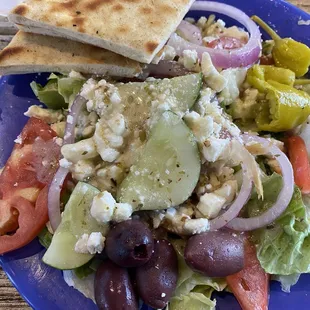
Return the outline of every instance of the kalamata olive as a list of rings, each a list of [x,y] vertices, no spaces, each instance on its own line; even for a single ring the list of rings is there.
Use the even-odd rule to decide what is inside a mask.
[[[239,272],[244,266],[244,248],[243,241],[237,236],[233,236],[229,231],[217,231],[213,232],[208,232],[198,235],[192,236],[188,241],[186,246],[184,255],[186,263],[195,271],[210,277],[224,277]]]
[[[144,264],[151,258],[154,245],[152,234],[149,228],[142,222],[138,220],[129,220],[120,223],[114,226],[109,232],[106,239],[106,243],[105,248],[107,256],[115,263],[123,267],[136,267],[140,266]]]
[[[137,287],[140,298],[149,306],[156,309],[160,309],[164,308],[175,290],[178,276],[178,266],[177,255],[172,245],[167,240],[162,240],[158,241],[155,241],[154,248],[154,252],[151,259],[144,265],[136,269],[136,275]]]
[[[138,310],[138,300],[135,295],[130,279],[127,269],[118,266],[109,260],[105,260],[100,266],[96,272],[95,279],[95,299],[99,310]]]

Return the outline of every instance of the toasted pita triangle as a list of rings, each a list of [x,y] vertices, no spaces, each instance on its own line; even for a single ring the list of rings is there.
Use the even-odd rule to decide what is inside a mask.
[[[0,74],[14,74],[40,72],[56,72],[67,73],[73,70],[84,73],[126,77],[132,77],[138,75],[142,70],[141,65],[137,62],[101,48],[62,38],[51,37],[42,35],[28,33],[19,31],[8,46],[4,50],[0,52]]]
[[[46,0],[42,1],[38,0],[27,0],[12,10],[9,17],[12,22],[27,27],[23,30],[37,33],[62,37],[83,42],[107,49],[124,56],[145,63],[150,63],[154,57],[164,45],[170,36],[175,30],[189,9],[194,0]]]

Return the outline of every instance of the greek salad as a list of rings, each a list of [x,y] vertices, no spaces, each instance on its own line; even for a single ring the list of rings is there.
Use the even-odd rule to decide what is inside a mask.
[[[44,107],[39,105],[31,106],[25,114],[30,119],[15,141],[15,146],[0,176],[0,255],[25,246],[38,236],[46,251],[43,257],[44,263],[63,271],[65,281],[96,303],[99,309],[139,309],[141,302],[155,309],[216,309],[216,300],[211,296],[214,291],[228,291],[234,294],[244,310],[268,309],[269,280],[279,280],[285,293],[298,281],[300,274],[310,272],[310,163],[310,80],[306,77],[310,64],[310,48],[292,38],[282,38],[264,21],[257,16],[250,17],[236,8],[218,3],[197,1],[191,9],[204,11],[205,15],[197,20],[185,18],[151,65],[146,65],[142,73],[134,79],[124,79],[106,76],[88,76],[72,71],[69,75],[51,74],[45,85],[31,83],[32,90]],[[224,14],[236,20],[236,25],[230,27],[215,14]],[[261,41],[261,28],[269,34],[271,40]]]

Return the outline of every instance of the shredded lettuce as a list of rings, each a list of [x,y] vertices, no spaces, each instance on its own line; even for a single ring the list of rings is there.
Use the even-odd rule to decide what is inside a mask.
[[[40,244],[47,249],[50,245],[52,241],[53,236],[48,230],[45,226],[41,232],[40,232],[38,236]]]
[[[273,280],[280,282],[282,291],[288,293],[290,293],[290,288],[298,282],[300,275],[301,274],[293,274],[291,275],[275,275],[272,277],[272,281]]]
[[[76,77],[70,77],[61,75],[51,74],[48,79],[47,85],[43,86],[33,81],[30,85],[34,93],[40,101],[45,104],[48,108],[52,109],[56,109],[67,108],[71,104],[85,82],[85,79],[80,78]]]
[[[95,287],[94,283],[95,279],[95,275],[94,273],[85,277],[82,279],[78,278],[75,273],[71,270],[63,270],[63,276],[66,283],[71,287],[73,287],[79,291],[86,297],[92,299],[95,303],[95,295],[94,291]]]
[[[189,309],[193,310],[208,309],[215,309],[216,301],[211,299],[211,295],[214,290],[218,291],[222,291],[227,285],[225,279],[221,279],[211,278],[204,276],[193,271],[189,268],[185,262],[184,257],[185,240],[171,240],[172,243],[178,255],[179,271],[179,275],[176,289],[174,295],[171,299],[169,303],[169,310],[176,310]]]
[[[73,270],[75,274],[79,279],[83,279],[89,275],[96,272],[97,268],[98,269],[102,262],[102,260],[98,258],[94,258],[87,263]]]
[[[73,270],[75,274],[79,279],[83,279],[90,275],[90,274],[95,273],[93,272],[95,271],[90,268],[91,262],[90,260],[89,262]]]
[[[254,236],[258,243],[257,251],[257,255],[260,262],[265,271],[270,274],[283,275],[290,275],[310,272],[310,222],[307,215],[307,211],[302,199],[301,191],[296,187],[291,201],[285,212],[271,225],[255,232]],[[265,179],[263,184],[264,190],[264,200],[259,200],[257,194],[253,194],[247,205],[249,215],[254,216],[262,213],[274,204],[282,187],[282,178],[279,174],[275,174]]]

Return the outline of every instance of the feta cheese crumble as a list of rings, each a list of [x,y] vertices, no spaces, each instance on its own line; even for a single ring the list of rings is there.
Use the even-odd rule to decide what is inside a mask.
[[[83,234],[76,243],[75,246],[75,251],[76,253],[87,254],[91,254],[93,255],[97,253],[99,254],[103,251],[104,247],[105,237],[104,238],[101,232],[93,232],[89,235],[90,234]]]
[[[21,135],[18,135],[16,139],[15,138],[14,143],[18,144],[22,144],[22,139]]]
[[[213,64],[209,53],[205,52],[202,56],[201,65],[201,70],[203,74],[206,84],[210,87],[217,92],[221,92],[227,85],[228,81],[227,80],[224,76],[220,74]]]
[[[92,217],[96,219],[100,223],[107,223],[111,221],[120,222],[124,221],[130,218],[133,211],[132,205],[125,203],[117,203],[111,193],[104,191],[94,197],[91,208],[91,213]]]
[[[183,57],[180,58],[180,62],[184,65],[185,68],[190,70],[194,68],[198,63],[198,56],[197,51],[193,50],[184,50],[183,53]]]

